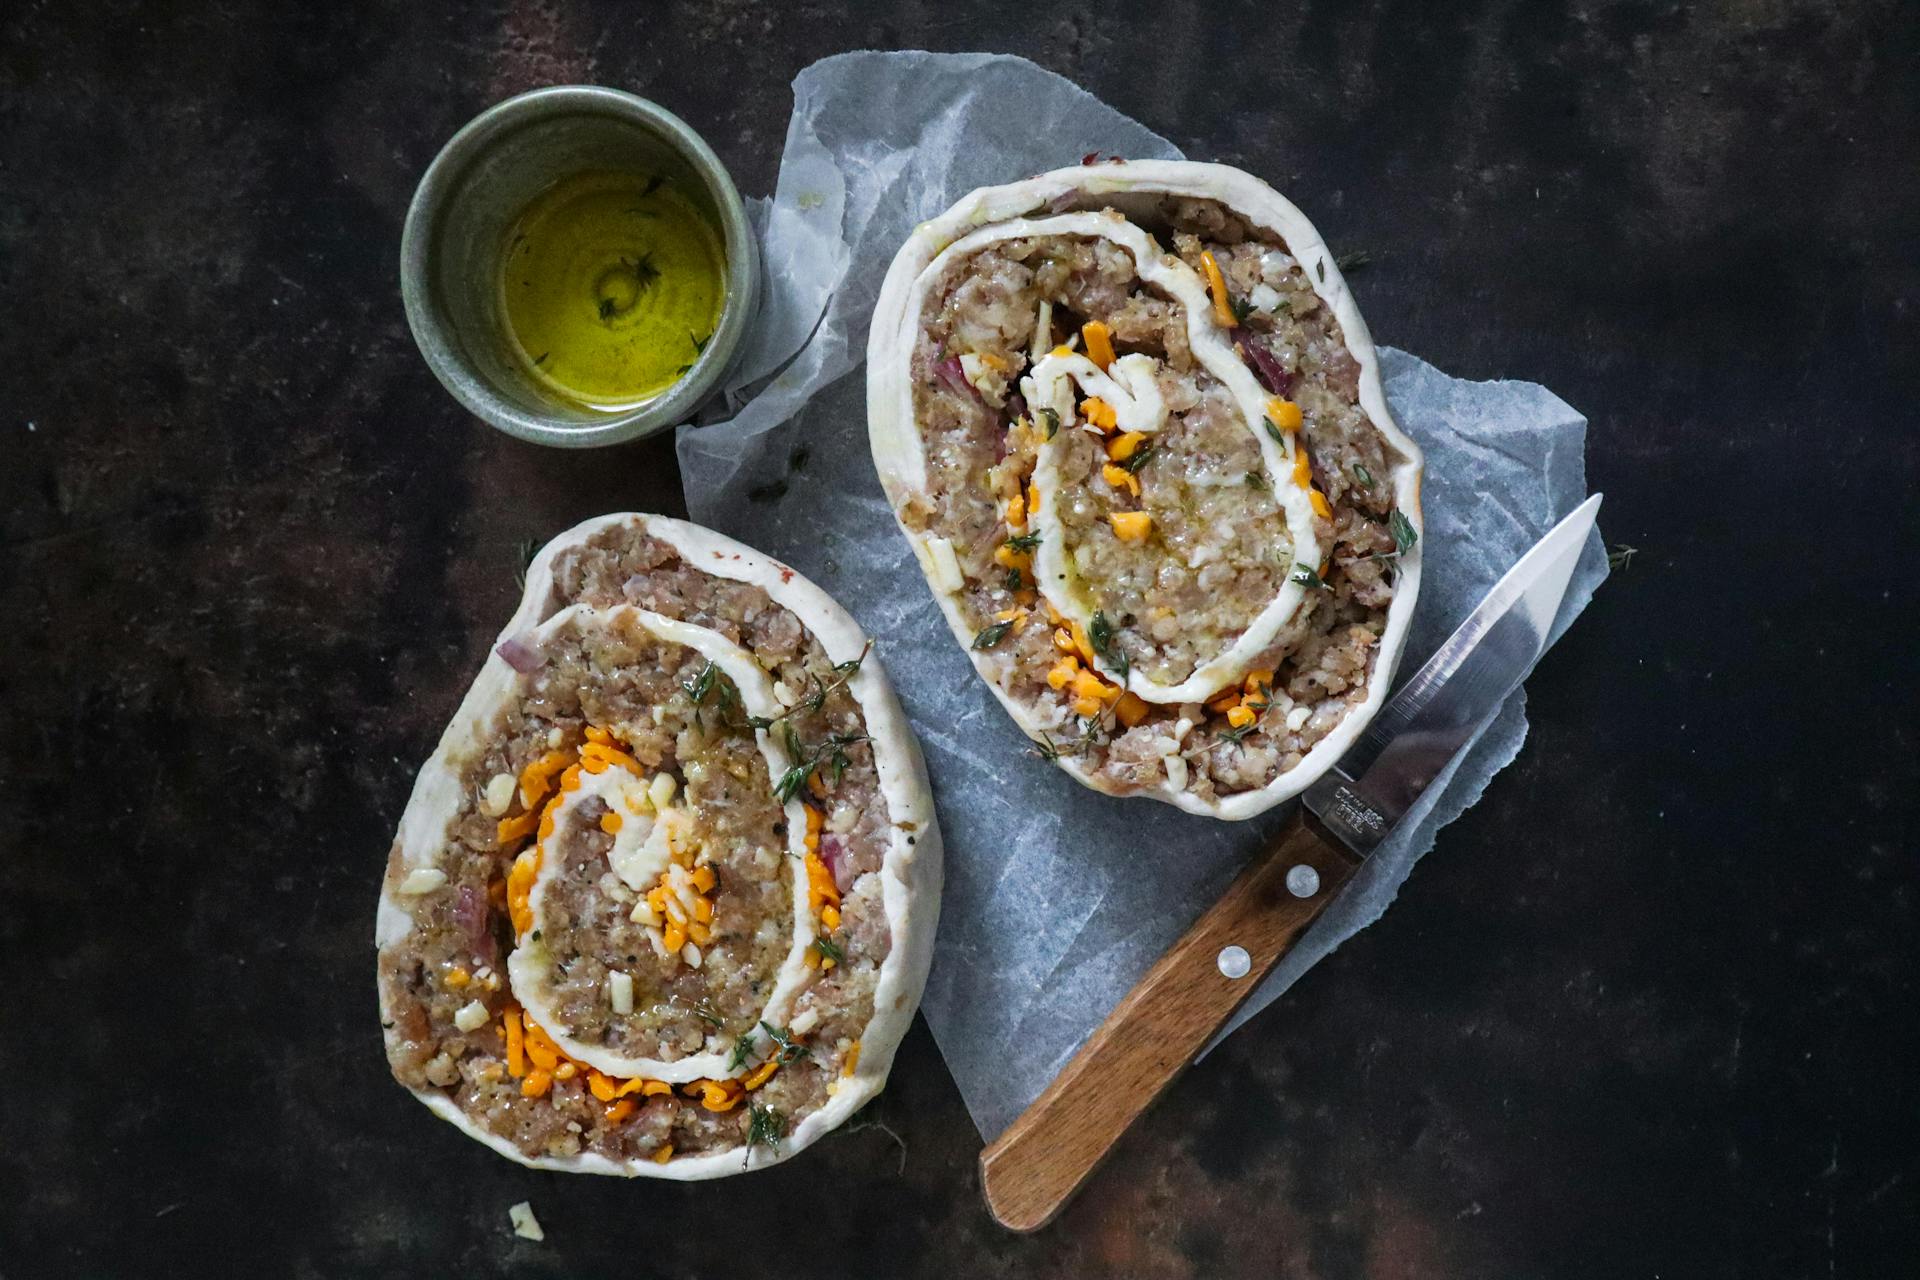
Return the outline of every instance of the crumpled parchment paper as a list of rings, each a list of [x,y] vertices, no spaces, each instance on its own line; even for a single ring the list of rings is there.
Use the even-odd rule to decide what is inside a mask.
[[[1074,163],[1091,151],[1137,158],[1180,158],[1172,144],[1027,60],[999,55],[859,52],[827,58],[800,73],[775,198],[757,211],[769,284],[764,313],[728,389],[732,420],[680,430],[678,448],[692,517],[782,558],[838,597],[873,637],[926,750],[946,845],[946,880],[936,952],[923,1009],[982,1135],[995,1137],[1039,1092],[1143,972],[1211,902],[1286,817],[1283,809],[1248,823],[1220,823],[1152,802],[1102,797],[1037,759],[953,640],[883,497],[867,448],[862,363],[871,308],[891,258],[911,229],[970,190]],[[1424,583],[1401,674],[1413,671],[1517,558],[1583,497],[1585,419],[1541,386],[1457,381],[1404,352],[1381,350],[1387,397],[1400,424],[1426,451]],[[1521,690],[1241,1010],[1229,1031],[1265,1007],[1315,962],[1382,913],[1439,829],[1467,808],[1518,751],[1527,732]],[[1576,573],[1558,627],[1572,621],[1607,571],[1597,532]]]

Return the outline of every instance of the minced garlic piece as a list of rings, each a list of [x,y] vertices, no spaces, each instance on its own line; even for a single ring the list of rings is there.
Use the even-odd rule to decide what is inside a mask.
[[[608,990],[611,1007],[615,1013],[625,1015],[633,1012],[633,981],[631,975],[623,971],[614,971],[608,977]]]
[[[509,1215],[514,1233],[517,1237],[536,1242],[544,1241],[544,1233],[534,1214],[530,1203],[522,1201],[509,1207]]]
[[[517,788],[517,781],[513,774],[503,772],[495,775],[486,785],[480,807],[485,816],[497,818],[505,814],[511,804]]]
[[[471,1032],[487,1024],[490,1015],[486,1005],[476,998],[462,1006],[454,1015],[454,1024],[461,1032]]]
[[[444,871],[436,868],[421,868],[413,871],[406,876],[397,888],[397,892],[402,895],[420,895],[434,891],[446,883],[447,877]]]

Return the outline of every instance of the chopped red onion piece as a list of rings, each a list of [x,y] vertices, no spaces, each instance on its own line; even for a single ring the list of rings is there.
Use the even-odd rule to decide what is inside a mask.
[[[489,927],[489,905],[485,893],[476,885],[464,884],[458,891],[452,913],[453,922],[467,941],[474,961],[482,965],[491,966],[498,963],[497,942]]]
[[[1292,378],[1263,342],[1244,328],[1235,328],[1232,332],[1232,341],[1246,363],[1250,365],[1258,381],[1271,394],[1284,396],[1289,392]]]
[[[523,674],[530,673],[540,668],[544,663],[544,657],[531,643],[527,632],[509,638],[497,647],[496,652],[514,669]]]
[[[846,836],[835,833],[824,833],[820,839],[818,853],[823,863],[833,876],[837,889],[842,893],[848,892],[853,878],[850,862],[850,849]]]
[[[1077,193],[1070,190],[1061,193],[1048,202],[1047,209],[1050,213],[1057,214],[1065,212],[1071,208],[1076,201]]]
[[[935,364],[934,371],[936,376],[957,394],[978,396],[977,389],[967,380],[960,358],[953,356],[949,356]]]

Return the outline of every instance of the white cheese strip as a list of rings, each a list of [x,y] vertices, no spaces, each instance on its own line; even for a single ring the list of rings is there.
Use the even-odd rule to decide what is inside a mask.
[[[1168,413],[1156,379],[1157,361],[1138,352],[1117,358],[1105,372],[1085,355],[1051,352],[1040,359],[1022,380],[1022,390],[1029,403],[1052,408],[1060,414],[1062,425],[1074,423],[1078,416],[1072,385],[1077,383],[1084,396],[1099,397],[1115,409],[1118,430],[1151,434],[1163,428]]]
[[[1194,359],[1226,388],[1260,451],[1284,517],[1293,561],[1318,565],[1325,556],[1316,536],[1309,488],[1298,483],[1292,463],[1298,435],[1266,430],[1267,395],[1212,317],[1211,302],[1197,276],[1179,260],[1166,257],[1140,227],[1110,214],[1074,213],[1038,219],[1017,218],[979,229],[948,244],[917,277],[906,314],[918,315],[927,289],[943,277],[950,262],[1000,241],[1050,235],[1102,237],[1131,254],[1140,281],[1181,303]],[[1141,355],[1120,357],[1105,373],[1084,356],[1048,352],[1021,382],[1030,404],[1059,411],[1063,428],[1078,419],[1072,386],[1112,403],[1119,430],[1158,430],[1167,416],[1155,383],[1150,386],[1153,361]],[[1201,701],[1244,676],[1253,659],[1270,645],[1303,602],[1305,586],[1289,577],[1241,635],[1175,685],[1157,684],[1135,664],[1125,686],[1145,701],[1164,705]],[[1057,458],[1066,441],[1059,434],[1041,445],[1033,478],[1041,509],[1029,518],[1041,538],[1035,553],[1036,584],[1044,597],[1063,615],[1090,629],[1093,604],[1064,543]],[[916,430],[913,440],[916,481],[924,485],[924,462]],[[929,578],[947,595],[958,592],[939,571],[929,569]],[[931,538],[922,563],[933,564],[940,558]],[[1104,674],[1117,681],[1119,672],[1107,667]]]
[[[642,778],[617,763],[596,774],[581,771],[579,788],[564,794],[554,810],[555,832],[568,829],[568,815],[591,795],[623,818],[608,856],[610,867],[631,890],[644,895],[673,864],[669,835],[684,843],[698,837],[698,814],[688,807],[671,805],[677,787],[669,774]],[[547,979],[555,957],[536,936],[544,933],[549,891],[561,875],[563,859],[544,856],[528,897],[533,926],[507,959],[510,988],[528,1014],[574,1059],[615,1077],[643,1076],[675,1083],[730,1075],[727,1051],[706,1052],[666,1061],[579,1040],[570,1034],[570,1023],[554,1002]],[[542,625],[540,638],[567,625],[621,625],[629,620],[661,640],[689,648],[713,663],[734,684],[746,715],[771,719],[783,714],[768,676],[749,652],[713,631],[627,605],[600,613],[586,606],[573,606]],[[805,959],[818,927],[806,891],[804,807],[797,797],[784,806],[793,903],[789,947],[759,1015],[775,1025],[785,1024],[791,1004],[810,979]],[[755,734],[772,781],[790,766],[783,747],[763,730]],[[688,942],[680,959],[696,968],[705,961],[701,949]],[[629,917],[637,922],[644,899]]]
[[[947,538],[935,536],[926,540],[924,545],[928,566],[928,576],[937,589],[950,594],[959,592],[964,588],[965,580],[952,544]]]

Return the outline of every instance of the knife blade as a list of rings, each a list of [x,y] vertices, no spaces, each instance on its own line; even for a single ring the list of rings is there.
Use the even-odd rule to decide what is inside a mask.
[[[1395,692],[1351,749],[1303,795],[1303,804],[1355,853],[1364,858],[1373,852],[1458,751],[1475,737],[1532,669],[1542,652],[1603,497],[1596,493],[1572,511],[1516,562],[1422,667]]]
[[[1338,765],[1305,791],[1302,809],[1284,825],[1276,839],[1129,992],[1042,1094],[981,1155],[982,1190],[995,1219],[1010,1229],[1031,1232],[1052,1219],[1141,1112],[1165,1090],[1348,883],[1446,766],[1477,734],[1532,669],[1544,647],[1601,500],[1596,494],[1570,513],[1516,563],[1426,663],[1392,696]]]

